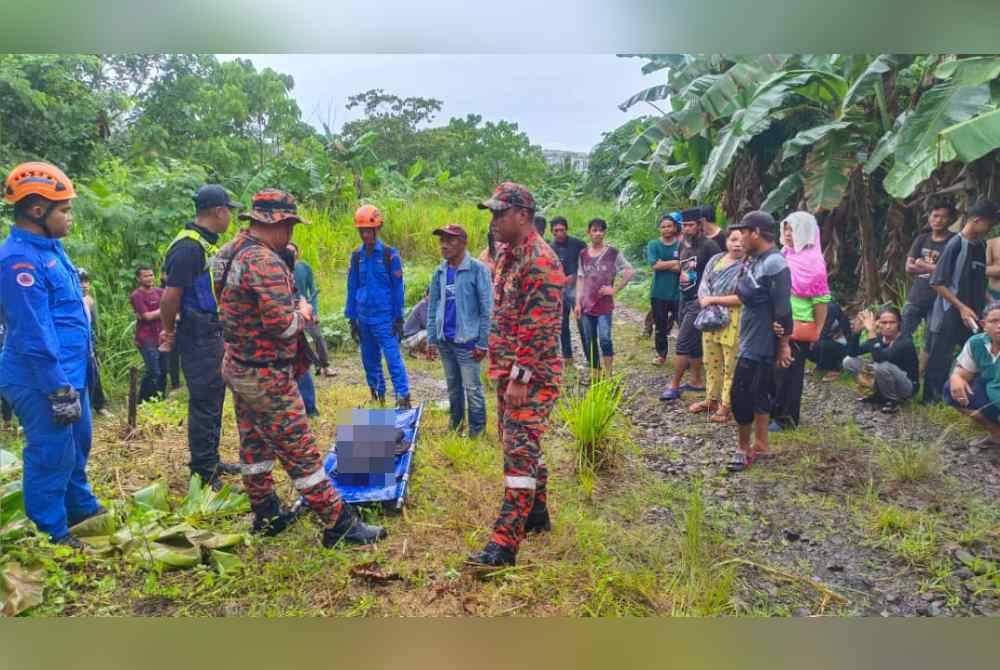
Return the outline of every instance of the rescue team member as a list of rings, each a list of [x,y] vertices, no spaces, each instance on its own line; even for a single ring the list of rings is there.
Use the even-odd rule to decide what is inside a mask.
[[[482,551],[469,557],[467,563],[481,568],[514,564],[519,546],[527,532],[550,530],[546,496],[547,470],[542,458],[540,439],[558,394],[562,363],[559,338],[565,277],[557,255],[538,234],[533,225],[535,203],[532,194],[520,184],[505,181],[495,191],[492,197],[478,206],[492,212],[491,228],[503,246],[497,261],[494,291],[494,313],[489,340],[489,376],[497,382],[497,410],[500,436],[504,454],[504,497],[490,540]]]
[[[177,235],[168,249],[163,270],[167,274],[166,287],[160,302],[161,336],[161,351],[169,351],[176,346],[188,391],[188,445],[190,453],[189,469],[215,488],[221,486],[219,474],[238,474],[239,470],[235,465],[221,463],[218,452],[225,387],[221,374],[223,350],[222,325],[219,319],[210,270],[210,260],[218,251],[217,243],[220,235],[228,229],[232,211],[240,208],[222,186],[211,184],[200,188],[194,197],[196,216]]]
[[[374,205],[363,205],[355,212],[355,224],[362,241],[361,247],[352,253],[348,275],[345,316],[350,322],[352,338],[360,345],[362,360],[372,399],[384,404],[386,385],[382,365],[382,355],[384,354],[397,400],[397,407],[407,409],[411,407],[407,373],[401,353],[400,343],[403,327],[404,288],[402,262],[397,250],[384,244],[378,237],[384,218]]]
[[[70,527],[104,511],[93,494],[85,473],[92,440],[91,412],[87,388],[91,349],[91,333],[78,274],[59,240],[68,234],[72,224],[72,200],[76,195],[71,180],[54,165],[30,161],[16,166],[4,182],[4,201],[14,205],[14,227],[0,249],[0,300],[5,312],[7,332],[0,363],[0,393],[12,405],[26,436],[23,457],[23,489],[26,514],[53,542],[83,549],[83,544],[70,533]]]
[[[325,526],[321,543],[330,548],[342,540],[353,543],[371,543],[386,535],[385,529],[363,523],[353,508],[344,503],[325,472],[295,379],[311,363],[297,355],[301,337],[313,315],[312,307],[304,298],[294,299],[293,273],[279,254],[290,241],[295,223],[302,223],[293,197],[282,190],[266,189],[254,195],[251,212],[239,216],[250,224],[219,252],[212,264],[225,342],[222,375],[233,394],[240,440],[240,468],[254,514],[253,531],[272,537],[286,528],[297,516],[292,512],[282,511],[271,474],[277,457],[307,504],[319,517]]]

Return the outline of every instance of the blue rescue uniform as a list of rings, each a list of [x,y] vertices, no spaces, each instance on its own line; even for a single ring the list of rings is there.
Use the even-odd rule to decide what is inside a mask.
[[[397,250],[387,246],[377,239],[371,253],[367,253],[363,245],[352,254],[347,284],[347,299],[345,317],[358,322],[362,360],[370,390],[381,396],[385,394],[386,386],[381,359],[384,354],[397,399],[409,395],[408,379],[401,352],[400,345],[393,333],[393,323],[403,317],[404,288],[401,259]],[[388,268],[386,262],[386,253],[389,258]]]
[[[6,316],[7,334],[0,360],[0,392],[12,405],[25,432],[23,483],[26,513],[39,529],[57,540],[69,535],[69,526],[99,511],[99,505],[90,488],[85,471],[92,440],[90,405],[87,395],[89,364],[92,353],[91,329],[86,313],[78,274],[59,242],[15,227],[0,248],[0,299]],[[73,387],[80,395],[82,415],[78,421],[66,427],[53,422],[49,395],[64,387]]]

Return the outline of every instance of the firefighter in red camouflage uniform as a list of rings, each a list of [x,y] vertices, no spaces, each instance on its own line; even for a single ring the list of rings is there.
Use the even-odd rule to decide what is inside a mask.
[[[271,536],[283,531],[295,518],[295,513],[283,511],[275,492],[271,471],[277,457],[307,504],[324,524],[323,545],[330,548],[342,540],[353,543],[371,543],[386,535],[384,529],[363,523],[350,505],[345,504],[328,478],[295,381],[297,368],[310,365],[304,354],[302,333],[312,317],[311,306],[304,300],[294,301],[292,272],[279,255],[291,239],[294,224],[301,223],[293,197],[281,190],[267,189],[255,194],[251,212],[239,216],[250,224],[217,254],[212,266],[225,343],[222,375],[233,393],[240,439],[241,472],[254,514],[253,532]]]
[[[562,293],[566,279],[557,256],[537,232],[533,224],[535,205],[532,194],[520,184],[505,182],[498,187],[491,198],[478,206],[492,212],[491,228],[496,238],[504,244],[496,263],[494,291],[494,314],[489,343],[489,376],[497,382],[497,407],[499,431],[504,453],[504,498],[490,540],[482,551],[469,557],[468,564],[478,567],[497,567],[514,564],[518,547],[528,531],[546,531],[551,528],[546,499],[547,470],[542,457],[540,439],[558,394],[562,361],[559,342],[562,313]]]

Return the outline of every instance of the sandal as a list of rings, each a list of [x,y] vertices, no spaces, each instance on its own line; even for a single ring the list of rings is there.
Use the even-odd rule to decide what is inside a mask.
[[[748,454],[737,449],[730,460],[726,465],[727,470],[730,472],[741,472],[750,468],[756,457],[752,452]]]
[[[720,405],[715,413],[708,417],[710,421],[721,424],[727,423],[731,418],[731,413],[728,407]]]
[[[688,407],[688,411],[692,413],[713,412],[717,411],[718,407],[717,403],[706,399],[706,400],[699,401],[694,403]]]

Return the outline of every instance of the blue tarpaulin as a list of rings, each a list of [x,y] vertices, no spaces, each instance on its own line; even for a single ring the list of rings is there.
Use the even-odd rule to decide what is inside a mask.
[[[405,500],[422,410],[422,406],[408,410],[396,409],[396,428],[403,432],[403,444],[409,445],[405,452],[395,456],[395,469],[392,473],[353,474],[341,474],[337,472],[337,457],[335,446],[331,448],[324,460],[324,468],[345,501],[349,503],[394,502],[396,509],[402,508]]]

